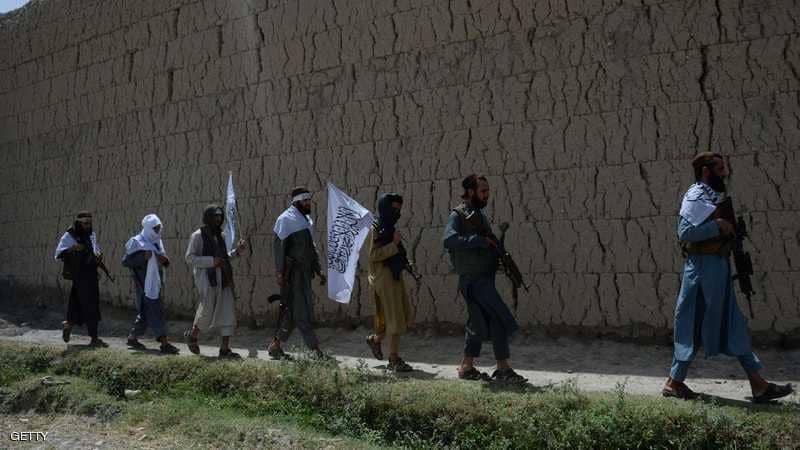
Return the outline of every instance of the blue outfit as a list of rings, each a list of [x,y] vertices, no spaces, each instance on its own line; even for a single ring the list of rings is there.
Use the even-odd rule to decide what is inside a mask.
[[[162,337],[167,335],[167,328],[163,310],[161,296],[157,299],[153,299],[147,298],[144,292],[144,285],[147,269],[147,260],[144,256],[144,251],[137,251],[137,252],[126,255],[122,262],[123,266],[128,267],[131,272],[135,287],[135,300],[138,313],[129,336],[138,337],[143,336],[148,326],[155,337]],[[151,257],[156,258],[155,253]],[[160,267],[159,272],[163,272]]]
[[[682,382],[686,377],[689,365],[697,353],[698,347],[702,345],[707,358],[721,353],[737,357],[747,373],[754,373],[761,369],[762,365],[751,349],[746,319],[741,312],[736,301],[729,257],[710,254],[688,254],[684,268],[681,287],[675,311],[674,330],[674,354],[670,375],[674,380]],[[680,217],[677,229],[678,240],[685,242],[699,242],[708,240],[720,235],[720,230],[715,220],[708,219],[695,227],[686,218]]]
[[[483,341],[492,341],[496,360],[508,359],[510,355],[508,339],[519,327],[511,312],[500,296],[495,286],[495,277],[498,266],[498,255],[496,250],[490,248],[488,241],[477,228],[467,223],[458,212],[452,211],[444,230],[444,247],[450,253],[453,265],[459,276],[458,289],[465,301],[467,308],[468,318],[466,326],[464,356],[473,358],[479,356]],[[479,210],[465,209],[469,213],[476,214],[483,230],[490,232],[488,221]],[[493,234],[489,237],[499,242]]]

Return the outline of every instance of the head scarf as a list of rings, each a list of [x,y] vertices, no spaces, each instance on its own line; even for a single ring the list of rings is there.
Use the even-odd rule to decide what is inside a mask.
[[[145,297],[152,300],[160,299],[161,277],[157,255],[166,256],[166,251],[161,236],[163,232],[163,226],[159,217],[154,214],[147,214],[142,221],[142,229],[140,233],[130,238],[126,245],[126,254],[129,255],[141,251],[148,251],[153,252],[147,262],[147,269],[143,287],[144,291]],[[153,229],[161,224],[161,229],[158,233]]]
[[[276,220],[273,230],[280,240],[284,240],[290,235],[306,229],[313,234],[313,221],[310,215],[305,214],[294,204],[301,201],[307,200],[312,198],[310,191],[303,187],[299,187],[292,190],[291,194],[292,196],[291,204]]]
[[[379,197],[378,204],[378,217],[373,225],[374,229],[374,240],[376,245],[381,246],[387,245],[393,241],[395,230],[395,226],[400,217],[400,211],[392,206],[393,203],[403,203],[403,197],[396,193],[384,193]],[[408,264],[407,253],[402,243],[398,243],[398,253],[389,258],[384,261],[384,265],[389,268],[394,279],[399,280],[402,272]]]

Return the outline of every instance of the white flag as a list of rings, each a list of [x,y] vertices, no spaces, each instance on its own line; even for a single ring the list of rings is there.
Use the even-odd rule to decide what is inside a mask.
[[[225,236],[225,241],[228,252],[232,251],[234,244],[236,235],[237,215],[236,200],[233,183],[232,172],[229,172],[225,205],[225,224],[224,228]]]
[[[341,303],[349,303],[354,284],[355,274],[360,250],[369,232],[373,219],[372,213],[329,182],[327,188],[328,198],[327,221],[327,250],[328,294],[329,298]]]

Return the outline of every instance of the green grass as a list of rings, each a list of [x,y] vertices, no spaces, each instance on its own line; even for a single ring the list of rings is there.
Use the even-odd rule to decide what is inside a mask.
[[[181,436],[190,435],[193,442],[204,446],[231,445],[253,446],[272,438],[253,432],[271,423],[286,424],[296,430],[310,430],[348,438],[344,447],[359,445],[485,449],[530,448],[795,448],[800,447],[800,412],[796,406],[768,406],[751,408],[627,395],[622,388],[607,394],[586,394],[569,385],[548,389],[526,388],[499,391],[478,383],[443,380],[401,380],[309,361],[281,365],[257,360],[230,362],[191,357],[159,357],[108,349],[64,354],[52,348],[0,343],[0,408],[8,414],[28,409],[75,414],[87,414],[126,424],[145,423],[157,431]],[[64,386],[36,386],[37,379],[47,374],[73,382]],[[124,389],[142,389],[142,394],[132,400],[124,400]]]

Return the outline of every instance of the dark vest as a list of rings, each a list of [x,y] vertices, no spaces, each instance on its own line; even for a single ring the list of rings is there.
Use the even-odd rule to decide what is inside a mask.
[[[727,258],[730,256],[735,242],[735,237],[731,236],[723,236],[721,235],[704,241],[696,242],[681,242],[684,253],[690,255],[715,255]],[[723,219],[736,226],[735,214],[733,210],[731,198],[728,197],[716,206],[715,210],[704,223],[720,218]]]
[[[478,275],[493,274],[497,271],[498,265],[498,254],[494,249],[488,248],[471,248],[451,251],[451,262],[456,272],[460,275]],[[479,211],[468,211],[463,204],[453,209],[459,216],[459,226],[457,231],[460,236],[467,236],[475,234],[482,236],[491,236],[491,231],[490,226],[484,215]],[[470,218],[469,212],[473,213]]]

